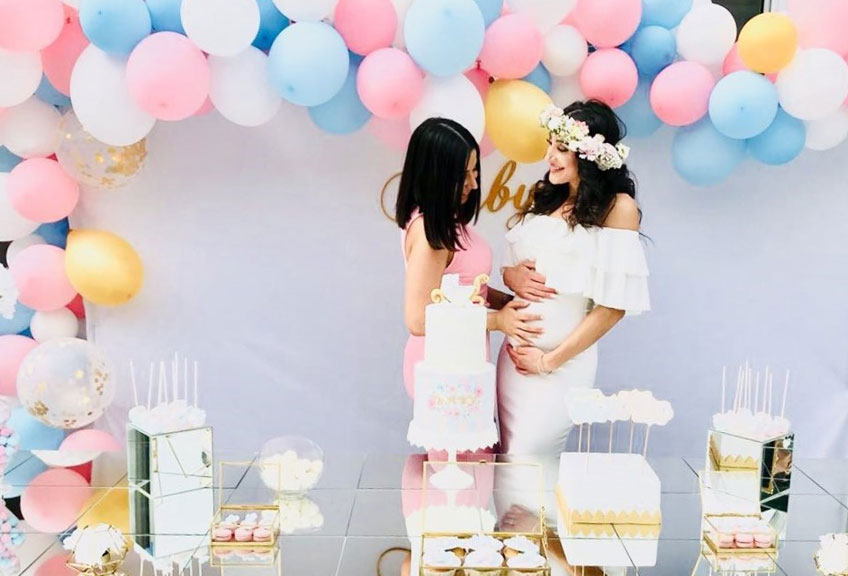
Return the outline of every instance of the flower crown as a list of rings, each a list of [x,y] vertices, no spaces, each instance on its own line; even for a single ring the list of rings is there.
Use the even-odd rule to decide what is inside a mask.
[[[617,169],[622,167],[629,154],[629,147],[620,142],[615,145],[607,143],[603,135],[597,134],[591,137],[588,125],[565,114],[561,108],[551,105],[546,108],[540,116],[541,125],[554,137],[565,144],[569,150],[576,152],[580,158],[596,163],[601,170]]]

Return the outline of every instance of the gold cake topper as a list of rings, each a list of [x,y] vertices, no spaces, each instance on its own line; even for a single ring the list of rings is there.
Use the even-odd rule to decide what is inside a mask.
[[[473,290],[469,296],[469,301],[474,304],[485,305],[485,300],[481,294],[482,288],[489,280],[489,276],[485,274],[480,274],[474,280],[473,285]],[[436,288],[431,291],[430,296],[432,303],[452,302],[441,288]]]

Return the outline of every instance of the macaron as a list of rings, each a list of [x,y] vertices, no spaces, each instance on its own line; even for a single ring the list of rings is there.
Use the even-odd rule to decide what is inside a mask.
[[[239,527],[235,532],[235,540],[238,542],[248,542],[252,541],[253,537],[253,530],[243,527]]]
[[[767,532],[762,533],[754,533],[754,545],[758,548],[769,548],[773,547],[774,542],[774,538],[772,534]]]
[[[740,533],[735,535],[735,541],[737,548],[752,548],[754,545],[754,538],[752,534],[746,533]]]
[[[220,542],[228,542],[232,540],[233,536],[232,530],[222,527],[218,527],[214,529],[212,537],[213,537],[213,541]]]
[[[719,547],[724,548],[732,548],[734,543],[734,537],[732,534],[722,533],[718,533],[717,536]]]
[[[259,527],[254,529],[252,534],[254,542],[267,542],[271,541],[272,537],[272,531],[267,528],[263,527]]]

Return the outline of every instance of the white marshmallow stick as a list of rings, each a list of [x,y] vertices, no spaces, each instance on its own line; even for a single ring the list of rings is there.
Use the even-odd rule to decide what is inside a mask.
[[[788,388],[790,373],[791,372],[787,369],[786,373],[784,389],[781,412],[781,418],[784,418],[785,414],[787,394],[788,392]]]
[[[722,373],[722,385],[721,408],[721,413],[725,413],[725,408],[726,386],[726,366],[723,366]]]
[[[171,365],[172,386],[173,390],[173,401],[177,401],[179,389],[178,384],[179,365],[178,352],[175,352],[174,359]]]
[[[582,422],[579,424],[578,447],[577,453],[578,452],[579,454],[582,450],[583,427],[583,426]]]
[[[197,407],[198,405],[198,361],[194,361],[194,406]]]
[[[188,403],[188,361],[186,356],[184,359],[183,373],[184,387],[184,398],[187,405]]]
[[[770,417],[773,412],[773,375],[771,372],[769,375],[769,381],[768,404],[768,413]]]
[[[647,453],[648,446],[649,436],[651,426],[652,425],[648,424],[646,426],[646,430],[644,442],[643,454],[643,458],[646,457]]]
[[[613,442],[614,421],[610,420],[610,427],[609,448],[609,453],[612,454]]]
[[[133,391],[134,399],[134,405],[139,406],[138,393],[135,374],[134,365],[131,359],[129,363],[130,365],[130,374]]]
[[[154,363],[151,361],[149,371],[149,382],[147,402],[147,409],[150,410],[151,408],[152,397],[152,393],[154,374]]]
[[[754,403],[754,413],[757,413],[759,410],[759,393],[760,377],[760,373],[758,370],[756,378],[755,390]]]
[[[740,365],[737,372],[737,379],[734,400],[734,406],[733,411],[738,412],[740,408],[741,393],[742,379],[742,366]]]
[[[629,453],[633,453],[634,433],[635,425],[633,421],[631,419],[630,426],[630,430]]]

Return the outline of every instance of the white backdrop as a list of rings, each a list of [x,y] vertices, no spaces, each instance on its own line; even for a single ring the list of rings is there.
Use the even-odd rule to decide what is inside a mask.
[[[402,319],[402,261],[397,228],[382,215],[378,200],[384,181],[401,167],[402,153],[389,150],[366,133],[345,137],[326,136],[313,126],[304,110],[284,108],[272,123],[256,130],[236,127],[214,114],[177,124],[160,123],[149,138],[150,155],[144,172],[127,190],[85,193],[72,224],[116,231],[135,245],[146,265],[146,283],[138,298],[124,308],[89,308],[89,335],[113,358],[120,377],[119,403],[125,411],[132,398],[127,365],[131,357],[139,367],[177,351],[200,361],[202,403],[215,427],[217,447],[255,450],[271,436],[297,432],[312,437],[328,450],[410,450],[404,438],[412,407],[401,386],[401,358],[406,335]],[[702,454],[710,415],[719,409],[721,365],[733,367],[747,359],[777,371],[779,384],[786,367],[793,372],[787,413],[795,422],[800,453],[807,456],[848,455],[848,241],[847,146],[824,153],[806,152],[789,167],[766,168],[749,161],[726,183],[707,190],[687,186],[670,167],[670,129],[646,141],[633,141],[631,168],[637,173],[651,275],[653,312],[623,322],[602,343],[598,384],[607,392],[626,387],[650,388],[673,403],[677,415],[668,428],[651,434],[654,454]],[[500,253],[508,210],[484,213],[479,227]],[[542,166],[522,166],[508,183],[512,191],[541,177]],[[487,190],[504,160],[496,155],[483,161],[484,185]],[[121,410],[114,410],[110,424],[120,426]]]

